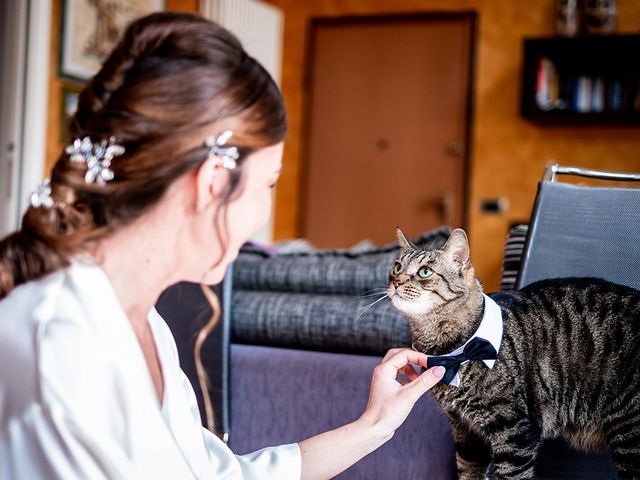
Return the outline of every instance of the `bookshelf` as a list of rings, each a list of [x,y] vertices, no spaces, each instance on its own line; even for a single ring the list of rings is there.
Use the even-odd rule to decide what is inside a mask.
[[[566,38],[560,37],[528,38],[524,40],[524,49],[521,94],[521,115],[527,119],[542,124],[640,124],[640,35],[614,35]]]

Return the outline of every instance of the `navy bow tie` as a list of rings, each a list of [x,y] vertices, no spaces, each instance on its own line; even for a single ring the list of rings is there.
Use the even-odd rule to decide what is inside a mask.
[[[438,366],[443,366],[446,370],[442,382],[449,385],[453,380],[463,362],[470,360],[497,360],[497,353],[491,342],[479,337],[473,337],[465,346],[462,353],[455,355],[450,355],[428,356],[427,363],[427,368]]]

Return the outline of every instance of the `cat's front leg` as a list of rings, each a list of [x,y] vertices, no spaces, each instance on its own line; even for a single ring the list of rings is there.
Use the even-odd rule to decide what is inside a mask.
[[[450,416],[454,441],[456,450],[456,460],[459,480],[484,480],[486,477],[486,473],[491,460],[491,453],[488,444],[479,436],[468,428],[464,423],[457,419]]]
[[[488,426],[487,433],[490,442],[494,465],[494,480],[526,480],[535,478],[535,465],[541,442],[541,429],[533,424],[527,419],[516,420],[512,422],[505,422],[505,417],[501,417],[501,421]]]

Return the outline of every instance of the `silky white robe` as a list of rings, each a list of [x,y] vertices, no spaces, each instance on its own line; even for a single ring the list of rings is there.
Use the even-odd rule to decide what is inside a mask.
[[[189,381],[180,369],[175,342],[166,324],[154,309],[148,317],[156,344],[164,380],[163,400],[160,405],[141,349],[131,326],[104,272],[92,263],[78,260],[66,269],[14,289],[0,304],[0,479],[158,479],[300,479],[301,455],[297,444],[267,448],[245,456],[235,456],[222,441],[201,426],[197,403]]]

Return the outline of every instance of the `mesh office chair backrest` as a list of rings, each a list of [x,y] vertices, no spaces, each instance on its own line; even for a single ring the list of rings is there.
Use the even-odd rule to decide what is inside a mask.
[[[640,261],[640,188],[578,186],[555,181],[555,174],[571,174],[622,181],[640,181],[640,174],[621,174],[560,167],[554,165],[548,167],[544,179],[540,184],[530,223],[529,232],[518,280],[519,289],[540,279],[578,276],[582,277],[591,276],[640,289],[640,275],[638,268]]]
[[[599,187],[579,186],[556,182],[556,174],[571,174],[600,179],[619,181],[640,181],[640,174],[621,174],[550,165],[539,185],[517,283],[518,289],[541,279],[569,277],[598,277],[606,280],[640,289],[640,188]],[[538,480],[551,480],[568,479],[613,480],[617,478],[610,456],[605,454],[588,454],[575,451],[558,439],[544,442],[536,468]]]

